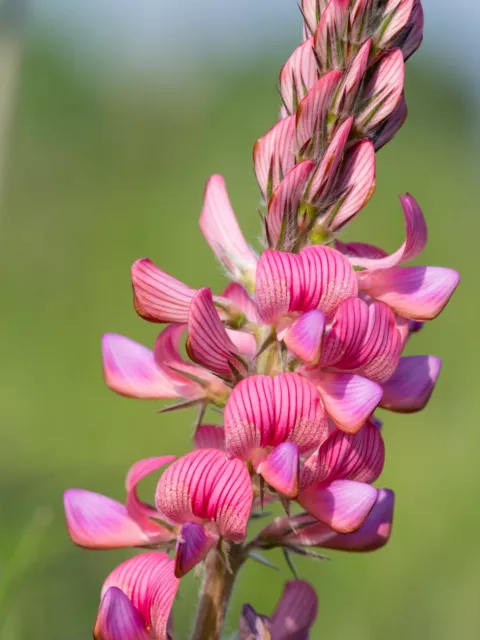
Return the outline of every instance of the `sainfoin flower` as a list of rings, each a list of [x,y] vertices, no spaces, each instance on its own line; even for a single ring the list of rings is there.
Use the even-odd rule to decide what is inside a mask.
[[[140,318],[163,325],[151,349],[115,333],[105,334],[102,344],[104,378],[109,388],[127,397],[174,402],[160,411],[198,406],[192,451],[177,459],[172,456],[146,458],[133,465],[126,478],[126,504],[88,490],[70,489],[64,494],[68,532],[75,543],[88,549],[139,548],[145,550],[113,571],[104,586],[94,634],[97,640],[160,640],[175,637],[170,615],[179,579],[192,570],[204,573],[193,637],[197,640],[220,638],[234,581],[242,565],[250,558],[269,564],[261,553],[280,547],[291,564],[292,553],[319,559],[315,548],[362,552],[384,547],[392,532],[394,499],[392,490],[375,486],[386,461],[385,446],[376,408],[408,414],[425,408],[442,369],[439,356],[403,354],[413,334],[443,311],[459,282],[458,274],[450,268],[408,264],[422,254],[427,242],[427,226],[419,205],[410,194],[400,198],[405,224],[405,241],[392,255],[370,244],[341,241],[341,232],[373,196],[376,183],[376,152],[392,139],[408,116],[404,91],[405,62],[422,43],[423,11],[419,0],[301,0],[304,39],[281,69],[279,86],[282,103],[278,122],[254,144],[254,171],[260,188],[263,222],[261,251],[253,250],[243,236],[230,203],[224,178],[216,174],[207,181],[200,221],[201,231],[230,281],[221,293],[206,286],[195,290],[143,257],[131,267],[134,306]],[[298,579],[289,581],[272,616],[258,615],[251,605],[245,605],[239,627],[241,640],[306,640],[317,616],[317,598],[310,584]],[[249,522],[261,516],[264,504],[278,501],[286,513],[268,522],[256,536],[249,536]],[[140,500],[136,486],[147,475],[162,469],[152,505]],[[218,424],[203,421],[209,409],[215,410]]]

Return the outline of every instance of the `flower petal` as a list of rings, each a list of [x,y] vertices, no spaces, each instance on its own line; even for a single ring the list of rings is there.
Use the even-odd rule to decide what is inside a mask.
[[[388,46],[394,39],[405,27],[409,22],[414,4],[414,0],[388,0],[383,9],[383,16],[377,33],[381,34],[375,44],[380,50],[388,48]]]
[[[269,199],[284,177],[295,165],[296,161],[294,148],[295,134],[295,116],[287,115],[261,138],[255,143],[253,154],[255,173],[265,201]]]
[[[307,640],[309,631],[316,619],[318,614],[318,600],[315,592],[311,585],[303,580],[293,580],[286,583],[282,596],[271,618],[271,638],[277,640]]]
[[[351,297],[341,303],[336,312],[332,322],[325,335],[321,359],[322,366],[335,365],[346,368],[356,365],[356,357],[362,347],[368,330],[370,313],[368,305],[358,297]]]
[[[423,9],[420,0],[415,0],[414,6],[408,23],[404,30],[400,33],[395,43],[402,51],[405,61],[417,50],[421,43],[423,38],[424,18]]]
[[[140,344],[118,334],[105,334],[102,339],[103,370],[105,381],[108,387],[117,393],[130,397],[149,399],[163,399],[180,397],[174,385],[167,375],[159,369],[155,362],[152,351]]]
[[[250,296],[245,288],[240,284],[235,282],[231,282],[222,293],[222,297],[231,301],[244,315],[246,319],[250,322],[256,323],[257,321],[254,301]]]
[[[297,446],[291,442],[284,442],[273,449],[267,458],[258,466],[256,470],[270,486],[281,494],[289,498],[295,498],[298,493],[298,489],[300,462],[299,452]]]
[[[315,31],[321,16],[327,7],[330,0],[302,0],[301,5],[301,10],[308,29],[312,35]]]
[[[396,267],[389,269],[363,272],[359,273],[359,286],[365,293],[387,304],[397,313],[409,319],[425,321],[435,318],[444,308],[458,285],[460,277],[456,271],[440,267],[418,267]]]
[[[300,256],[290,253],[270,250],[266,250],[261,254],[257,268],[255,301],[256,305],[257,315],[260,321],[266,324],[275,324],[281,316],[293,308],[300,306],[300,302],[303,284],[303,264]]]
[[[223,427],[212,425],[199,425],[196,430],[194,436],[194,444],[196,449],[217,449],[221,451],[225,451],[225,432]]]
[[[148,552],[134,557],[119,565],[108,577],[103,586],[102,595],[103,597],[111,587],[116,587],[123,592],[139,612],[146,624],[147,628],[151,628],[153,637],[157,640],[168,640],[167,627],[171,609],[180,581],[174,576],[174,562],[166,554],[159,552]]]
[[[422,410],[428,402],[433,391],[441,369],[441,359],[434,356],[407,356],[400,359],[399,366],[393,375],[383,385],[383,396],[379,406],[389,410],[404,413],[409,413]]]
[[[318,364],[321,354],[323,337],[325,328],[325,318],[321,311],[314,310],[303,314],[286,330],[282,337],[288,349],[302,361],[311,364]]]
[[[322,74],[333,69],[343,70],[346,64],[347,50],[347,40],[345,36],[348,27],[349,9],[350,0],[331,0],[323,13],[321,17],[314,35],[315,48],[318,64]]]
[[[228,460],[222,452],[212,449],[202,449],[191,452],[171,465],[162,476],[157,486],[156,497],[157,508],[172,521],[181,524],[187,522],[216,522],[219,534],[229,540],[236,542],[242,541],[245,537],[253,496],[250,475],[244,463],[237,459]]]
[[[189,306],[196,291],[160,269],[147,258],[138,260],[132,265],[131,273],[134,296],[134,305],[138,314],[145,319],[152,322],[178,322],[183,323],[187,321]]]
[[[197,523],[191,522],[187,522],[182,526],[176,547],[175,560],[175,576],[180,579],[184,576],[205,558],[208,553],[218,542],[218,537],[207,534],[203,526]]]
[[[228,336],[219,318],[213,302],[213,298],[210,289],[206,288],[199,290],[192,299],[188,317],[188,330],[187,351],[191,359],[195,362],[226,378],[232,378],[232,368],[241,372],[246,373],[245,366],[238,357],[236,347]]]
[[[116,501],[100,494],[80,489],[68,489],[64,495],[64,506],[68,532],[74,543],[82,547],[92,549],[113,549],[148,545],[150,541],[149,537],[129,515],[125,507]]]
[[[307,512],[339,533],[350,533],[359,529],[372,509],[377,499],[378,490],[368,484],[349,480],[336,480],[325,486],[314,484],[307,488],[300,491],[297,501]]]
[[[219,175],[213,175],[208,181],[205,188],[204,203],[200,220],[200,227],[205,238],[218,259],[222,263],[233,278],[241,280],[245,279],[251,279],[256,267],[257,257],[253,251],[246,242],[237,221],[228,196],[224,178]]]
[[[150,640],[151,636],[147,630],[145,622],[141,615],[128,598],[121,590],[116,587],[110,587],[106,592],[102,599],[99,609],[93,634],[95,640]]]
[[[313,36],[297,47],[280,72],[280,91],[284,105],[290,114],[295,114],[299,103],[318,80],[318,69],[313,47]]]
[[[403,125],[406,119],[408,114],[406,102],[404,96],[402,95],[397,105],[389,117],[372,130],[369,136],[373,141],[376,152],[391,140]]]
[[[335,114],[342,116],[348,115],[353,112],[353,108],[367,69],[371,45],[371,40],[367,39],[364,43],[348,67],[335,95],[333,103],[333,110]]]

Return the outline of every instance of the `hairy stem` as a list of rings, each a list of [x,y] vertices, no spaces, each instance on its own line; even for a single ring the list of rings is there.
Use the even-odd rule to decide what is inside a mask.
[[[205,561],[205,571],[199,601],[198,610],[193,633],[192,640],[218,640],[222,630],[230,598],[236,577],[245,559],[244,550],[241,545],[232,544],[228,552],[228,568],[225,561],[216,549],[211,550]]]

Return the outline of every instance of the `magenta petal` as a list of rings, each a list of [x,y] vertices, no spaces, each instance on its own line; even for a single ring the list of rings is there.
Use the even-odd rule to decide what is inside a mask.
[[[350,533],[358,530],[366,519],[377,499],[378,490],[368,484],[347,480],[336,480],[326,486],[314,485],[300,491],[297,501],[307,512],[339,533]]]
[[[183,283],[163,271],[148,259],[139,259],[132,265],[131,273],[134,296],[134,305],[137,312],[143,318],[152,322],[178,322],[183,323],[187,321],[189,306],[195,291]]]
[[[158,368],[154,360],[153,352],[147,348],[127,338],[117,334],[105,334],[102,339],[103,370],[105,381],[108,387],[117,393],[130,397],[148,399],[179,398],[176,388],[167,375]]]
[[[354,433],[359,430],[378,405],[382,397],[383,390],[380,385],[359,375],[336,373],[322,373],[315,377],[314,381],[319,389],[326,411],[339,428],[348,433]]]
[[[228,336],[219,318],[214,305],[210,288],[199,289],[193,298],[190,307],[188,319],[188,330],[187,351],[192,360],[227,379],[232,377],[232,367],[245,374],[245,368],[236,356],[237,351],[235,346]]]
[[[325,328],[325,319],[323,314],[317,310],[313,310],[301,315],[287,330],[283,336],[283,340],[290,351],[305,363],[314,364],[318,363],[321,353],[323,336]]]
[[[205,558],[208,553],[218,542],[218,538],[208,535],[202,525],[192,522],[187,522],[182,526],[176,548],[175,559],[175,576],[180,579],[185,575]]]
[[[102,596],[104,596],[111,587],[116,587],[124,593],[141,615],[147,627],[151,629],[153,637],[157,640],[168,640],[167,625],[174,599],[180,582],[174,575],[174,562],[166,554],[158,552],[148,552],[134,557],[119,565],[109,576],[103,585]]]
[[[400,359],[399,366],[393,375],[383,385],[383,396],[379,406],[383,408],[402,413],[409,413],[422,410],[426,405],[433,391],[441,369],[441,359],[434,356],[407,356]]]
[[[68,532],[75,544],[90,549],[110,549],[141,546],[148,545],[150,541],[149,537],[129,515],[125,507],[116,501],[100,494],[80,489],[68,489],[64,495],[64,506]]]
[[[131,602],[127,596],[118,587],[110,587],[106,592],[102,599],[99,609],[93,634],[95,640],[149,640],[152,638],[146,628],[146,624],[141,615]]]
[[[309,38],[303,44],[296,48],[294,52],[283,67],[280,73],[280,91],[284,105],[290,114],[295,113],[300,102],[314,85],[318,79],[318,69],[313,48],[313,38]]]
[[[258,317],[260,321],[266,324],[275,324],[281,316],[300,304],[300,295],[295,294],[302,287],[303,265],[300,256],[293,254],[279,251],[265,250],[260,257],[257,269],[255,302]]]
[[[308,632],[313,625],[318,615],[318,600],[315,592],[310,584],[302,580],[293,580],[286,583],[282,596],[271,618],[271,638],[275,640],[307,640],[309,636]]]
[[[295,116],[291,115],[284,118],[278,123],[264,136],[256,141],[253,153],[255,172],[261,190],[266,202],[281,182],[284,176],[294,167],[296,162],[294,149],[295,131]]]
[[[141,460],[137,462],[129,469],[126,479],[127,503],[126,503],[128,514],[132,518],[141,526],[143,530],[149,533],[156,541],[171,540],[172,536],[171,532],[161,527],[150,519],[159,516],[158,512],[148,505],[139,500],[137,492],[137,484],[144,478],[151,473],[172,462],[176,459],[175,456],[165,456],[161,457],[152,457]]]
[[[299,470],[300,466],[300,458],[297,446],[291,442],[286,442],[275,447],[268,457],[257,467],[257,471],[269,485],[281,494],[289,498],[295,498],[298,493]]]
[[[443,310],[459,283],[460,277],[456,271],[440,267],[396,267],[389,269],[363,272],[359,274],[359,284],[361,289],[369,295],[387,304],[397,313],[409,319],[425,321],[433,319]]]
[[[332,322],[325,335],[322,352],[321,362],[322,366],[337,365],[342,368],[351,368],[356,366],[358,354],[362,348],[369,326],[370,313],[368,305],[361,299],[357,297],[351,297],[341,303],[336,312]]]
[[[257,322],[255,307],[255,304],[245,288],[238,283],[232,281],[225,289],[222,294],[222,297],[232,301],[235,307],[243,313],[248,321],[255,323]]]
[[[350,0],[333,0],[327,6],[321,17],[314,35],[314,39],[317,61],[321,72],[324,73],[331,69],[343,69],[346,65],[347,41],[346,35],[349,21]]]
[[[194,435],[194,443],[196,449],[217,449],[221,451],[225,451],[225,432],[223,427],[211,425],[202,425],[198,426]]]
[[[250,279],[256,268],[257,258],[255,254],[246,242],[238,224],[227,193],[224,178],[219,175],[213,175],[208,181],[205,189],[204,204],[200,220],[200,226],[203,234],[217,258],[226,268],[232,276],[237,279],[245,278]]]

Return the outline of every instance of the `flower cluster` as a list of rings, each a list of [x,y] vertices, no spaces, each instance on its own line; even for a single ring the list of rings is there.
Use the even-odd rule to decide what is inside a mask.
[[[136,463],[127,474],[125,505],[95,493],[74,488],[65,493],[66,522],[72,539],[80,546],[97,549],[136,547],[152,549],[118,566],[105,583],[94,635],[97,640],[163,639],[172,637],[169,618],[180,578],[203,563],[205,575],[194,638],[219,638],[234,577],[245,560],[265,550],[280,546],[288,558],[291,553],[320,557],[310,547],[363,551],[376,549],[387,543],[392,527],[394,495],[390,490],[373,487],[384,466],[385,450],[376,408],[408,413],[424,408],[440,373],[441,359],[430,355],[401,356],[409,337],[443,310],[459,282],[458,273],[442,267],[403,266],[422,252],[428,237],[421,209],[410,194],[400,199],[405,222],[405,241],[390,255],[373,245],[341,243],[338,232],[363,208],[375,189],[375,152],[393,137],[405,120],[404,62],[422,42],[423,12],[419,0],[303,0],[304,38],[280,73],[281,112],[279,122],[254,145],[254,165],[264,204],[264,249],[258,257],[243,237],[230,204],[223,177],[214,175],[207,183],[199,226],[231,282],[219,296],[206,287],[196,291],[145,259],[135,261],[132,270],[135,310],[146,321],[165,324],[152,350],[114,333],[103,337],[103,362],[106,384],[117,393],[136,398],[175,400],[172,408],[199,407],[193,450],[178,460],[171,456],[149,458]],[[306,638],[317,613],[317,598],[308,584],[297,580],[288,583],[273,617],[260,616],[247,604],[240,623],[240,638]],[[286,512],[247,542],[248,526],[268,502],[279,501]],[[141,502],[136,492],[140,479],[168,464],[157,485],[154,507]],[[223,425],[204,424],[209,406],[223,414]]]

